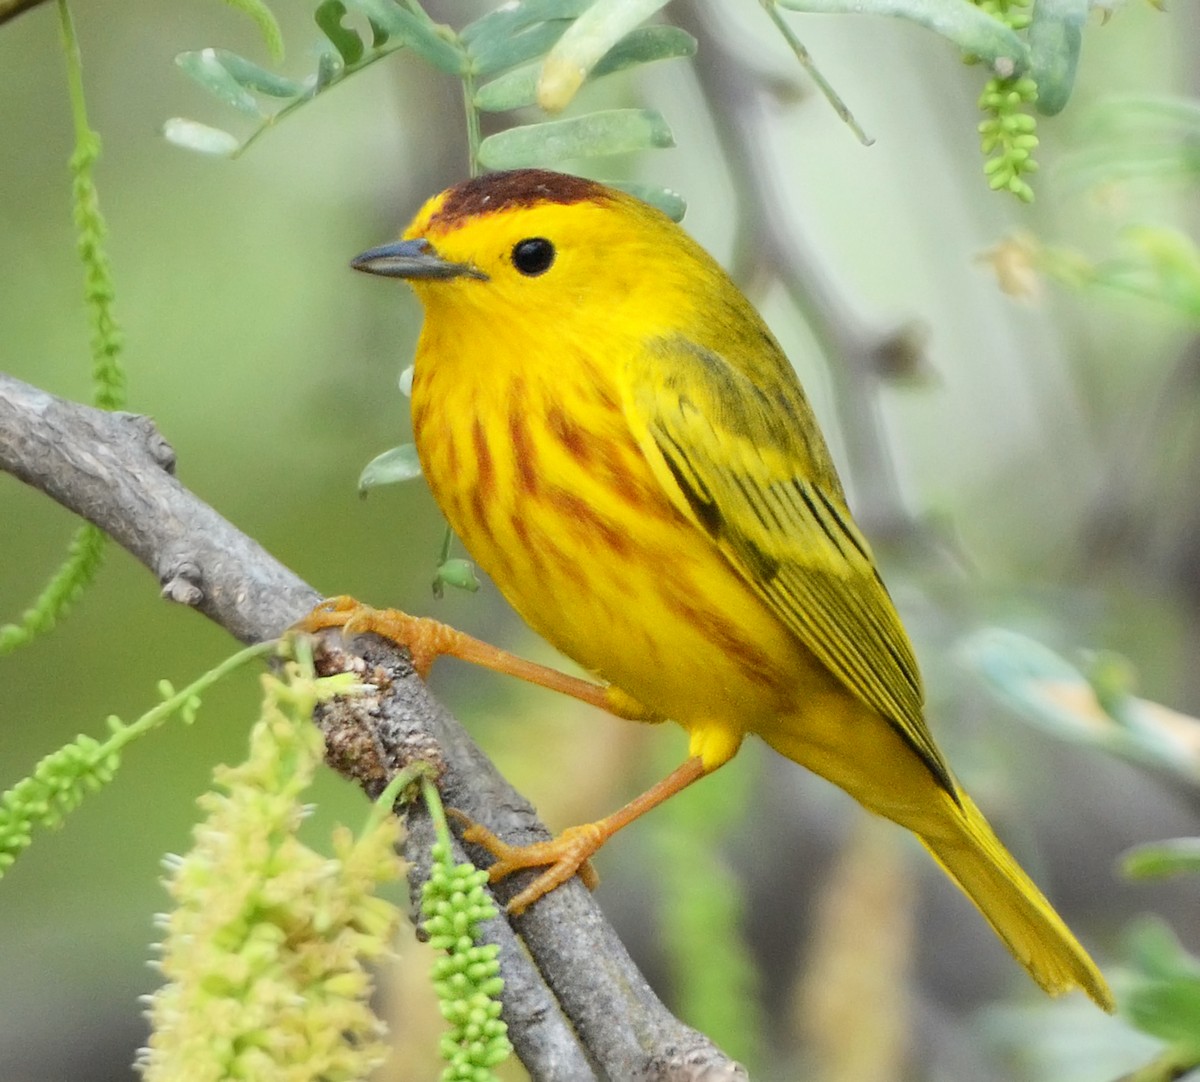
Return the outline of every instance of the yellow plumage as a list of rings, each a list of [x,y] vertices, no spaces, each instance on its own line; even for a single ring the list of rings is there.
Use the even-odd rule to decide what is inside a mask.
[[[690,753],[707,773],[730,759],[748,733],[840,786],[871,810],[914,831],[1040,985],[1053,994],[1078,986],[1107,1010],[1112,996],[1094,964],[957,785],[924,722],[922,686],[912,649],[850,511],[815,419],[790,364],[758,314],[716,263],[672,221],[634,198],[576,178],[524,170],[472,180],[429,201],[397,244],[363,254],[361,268],[410,279],[426,310],[411,395],[414,432],[425,475],[440,506],[468,549],[534,630],[613,687],[608,701],[629,716],[673,719],[688,731]]]

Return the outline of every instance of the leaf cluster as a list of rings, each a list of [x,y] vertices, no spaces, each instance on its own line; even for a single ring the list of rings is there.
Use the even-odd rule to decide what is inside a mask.
[[[548,66],[561,42],[571,46],[571,31],[595,10],[590,0],[530,0],[502,6],[459,29],[435,22],[415,0],[323,0],[313,16],[325,39],[317,51],[316,71],[300,80],[278,74],[228,50],[212,48],[183,53],[176,60],[181,68],[220,101],[259,123],[244,141],[227,131],[178,117],[167,122],[164,133],[175,143],[202,152],[235,155],[293,111],[377,61],[403,50],[413,54],[440,72],[458,79],[463,85],[471,171],[553,165],[581,158],[601,157],[675,145],[670,129],[662,115],[653,109],[610,109],[513,125],[482,137],[481,114],[509,113],[542,104],[557,109],[567,104],[574,91],[549,101],[538,91],[544,65]],[[691,35],[673,26],[634,26],[605,45],[582,71],[588,81],[660,60],[694,55],[696,44]],[[678,217],[683,205],[674,193],[639,187],[636,192]],[[273,99],[280,104],[271,109],[263,99]]]

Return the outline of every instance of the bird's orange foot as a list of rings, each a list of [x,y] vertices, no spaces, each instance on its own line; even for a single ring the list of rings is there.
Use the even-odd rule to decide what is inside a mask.
[[[436,657],[446,653],[455,653],[462,634],[449,626],[428,618],[415,617],[395,609],[378,609],[362,604],[352,597],[343,595],[330,598],[317,605],[309,614],[295,625],[298,630],[310,633],[330,628],[341,628],[346,636],[374,633],[407,649],[411,656],[414,669],[425,680]]]
[[[599,823],[591,823],[566,829],[552,840],[524,846],[514,846],[502,840],[490,831],[454,809],[446,809],[457,821],[465,826],[461,836],[464,841],[484,848],[497,859],[488,869],[489,881],[494,883],[522,869],[546,866],[545,871],[509,901],[506,908],[509,914],[517,916],[539,899],[577,874],[590,891],[599,884],[599,877],[589,859],[601,846],[608,836]]]

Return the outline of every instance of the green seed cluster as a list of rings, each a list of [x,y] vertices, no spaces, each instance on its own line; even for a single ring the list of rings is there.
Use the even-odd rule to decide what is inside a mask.
[[[451,1027],[441,1040],[441,1053],[447,1064],[441,1082],[494,1082],[492,1068],[507,1058],[511,1051],[506,1024],[500,1019],[501,1005],[498,997],[503,987],[497,957],[499,948],[493,944],[479,944],[479,925],[497,915],[496,908],[484,888],[488,874],[468,864],[452,865],[448,846],[440,840],[431,847],[432,865],[430,876],[423,889],[421,907],[432,946],[446,953],[434,963],[433,976],[441,1012]]]
[[[87,791],[97,789],[111,779],[119,765],[119,754],[109,751],[91,736],[80,735],[76,740],[42,759],[32,773],[0,796],[0,876],[10,867],[20,853],[31,844],[34,826],[57,827],[64,816],[78,806]],[[114,717],[109,725],[121,725]]]
[[[1033,0],[978,0],[976,6],[985,13],[1004,22],[1014,30],[1019,31],[1025,29],[1031,24],[1033,16]]]
[[[1030,111],[1038,93],[1035,81],[1023,74],[1006,77],[994,76],[986,84],[978,104],[985,117],[978,127],[981,139],[981,149],[986,159],[985,174],[992,190],[1007,190],[1023,202],[1031,202],[1035,194],[1025,177],[1039,168],[1032,155],[1038,143],[1035,118]],[[982,11],[1019,32],[1029,27],[1033,18],[1033,0],[976,0],[976,4]]]
[[[979,101],[979,107],[987,116],[979,125],[982,151],[987,158],[984,169],[992,190],[1008,190],[1024,202],[1033,201],[1033,191],[1023,175],[1037,171],[1038,165],[1031,155],[1038,142],[1035,117],[1025,110],[1037,99],[1037,86],[1030,77],[1022,76],[1006,79],[994,77],[987,83]]]
[[[31,843],[34,827],[55,827],[80,804],[87,792],[99,789],[112,780],[121,763],[121,752],[126,745],[160,726],[171,717],[177,716],[187,724],[192,724],[200,704],[200,692],[245,662],[266,652],[268,645],[262,644],[239,652],[202,676],[182,691],[176,691],[169,681],[160,681],[158,689],[163,701],[132,723],[128,725],[114,715],[107,719],[109,736],[103,743],[85,734],[42,759],[31,774],[0,795],[0,877]]]

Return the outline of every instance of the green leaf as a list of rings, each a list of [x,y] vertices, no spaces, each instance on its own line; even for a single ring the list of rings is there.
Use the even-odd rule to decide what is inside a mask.
[[[602,182],[612,187],[628,192],[662,211],[677,222],[682,220],[686,212],[686,202],[680,193],[673,190],[657,186],[624,181],[607,180]]]
[[[1171,877],[1183,873],[1200,873],[1200,838],[1185,837],[1160,841],[1138,846],[1125,853],[1121,859],[1121,873],[1130,879],[1155,879]]]
[[[434,591],[437,596],[442,596],[442,588],[447,585],[472,592],[476,592],[481,586],[472,563],[468,560],[460,558],[452,558],[443,562],[436,571],[434,582]]]
[[[534,62],[513,69],[479,87],[473,98],[474,105],[481,111],[490,112],[508,111],[533,105],[536,99],[536,86],[541,67],[540,62]]]
[[[589,78],[593,80],[638,65],[664,59],[693,56],[696,50],[696,38],[676,27],[655,25],[634,30],[614,46],[594,67]],[[509,71],[479,88],[474,99],[476,107],[484,111],[505,111],[532,105],[536,102],[536,90],[542,64],[537,61]]]
[[[228,157],[235,153],[240,145],[238,139],[229,132],[184,118],[171,118],[164,123],[162,131],[165,138],[175,145],[194,151],[211,155]]]
[[[345,67],[341,54],[332,45],[327,45],[319,54],[316,78],[311,94],[316,95],[341,77]]]
[[[1037,85],[1036,109],[1044,115],[1055,115],[1064,108],[1072,93],[1081,46],[1082,30],[1089,11],[1089,0],[1038,0],[1033,9],[1033,17],[1027,33],[1031,56],[1031,75]]]
[[[263,0],[224,0],[227,5],[240,11],[252,19],[258,26],[261,35],[272,58],[279,62],[284,57],[284,46],[281,29],[275,17]]]
[[[448,74],[461,75],[467,68],[466,50],[449,37],[442,35],[451,33],[427,19],[422,19],[390,0],[346,0],[347,6],[365,15],[377,32],[382,32],[388,39],[406,46],[433,66]]]
[[[244,88],[278,98],[290,98],[299,97],[307,89],[302,83],[271,71],[228,50],[216,49],[214,53],[216,58],[236,82]]]
[[[347,7],[341,0],[323,0],[314,13],[314,21],[337,50],[346,65],[353,65],[363,58],[365,50],[364,43],[356,31],[342,25],[342,19],[347,15]]]
[[[380,454],[370,461],[363,470],[358,481],[358,488],[361,495],[365,495],[370,489],[384,485],[402,482],[421,476],[421,467],[414,444],[404,444]]]
[[[987,14],[968,0],[774,0],[782,7],[805,13],[873,15],[902,18],[915,22],[953,42],[963,51],[992,63],[998,60],[1012,61],[1013,70],[1005,74],[1022,74],[1029,65],[1029,49],[1009,26]]]
[[[496,42],[507,39],[540,22],[575,19],[590,7],[594,0],[526,0],[521,3],[506,3],[469,24],[460,31],[460,40],[468,46],[489,41]]]
[[[695,56],[698,42],[691,34],[677,27],[666,25],[654,25],[635,29],[619,41],[597,62],[592,71],[592,77],[596,78],[637,65],[667,59]]]
[[[1149,764],[1195,783],[1200,782],[1200,721],[1153,702],[1129,696],[1108,705],[1119,707],[1119,720],[1106,712],[1091,682],[1076,668],[1036,641],[1000,628],[986,628],[965,637],[959,651],[965,664],[983,678],[992,693],[1021,716],[1057,738],[1087,744],[1142,764]]]
[[[182,53],[175,57],[176,64],[193,79],[216,97],[247,115],[257,119],[263,116],[256,99],[235,79],[221,62],[213,48],[207,48],[202,50]]]
[[[542,108],[550,112],[559,112],[570,102],[599,60],[634,28],[660,10],[668,0],[597,0],[571,26],[554,46],[545,60],[538,86],[538,101]]]
[[[1138,1028],[1182,1048],[1200,1051],[1200,961],[1184,949],[1172,930],[1163,922],[1155,918],[1143,918],[1134,925],[1130,937],[1133,959],[1139,970],[1122,999],[1123,1012]]]
[[[476,76],[485,77],[543,55],[552,47],[571,25],[566,19],[539,24],[524,32],[511,37],[479,39],[468,47],[471,70]]]
[[[1155,979],[1172,980],[1178,978],[1200,978],[1200,961],[1184,949],[1174,931],[1159,917],[1146,915],[1135,919],[1128,929],[1127,936],[1132,963],[1145,975]]]
[[[594,113],[568,119],[508,129],[488,137],[480,145],[478,159],[488,169],[504,169],[556,163],[572,158],[601,156],[674,146],[674,141],[669,128],[660,114],[652,110],[622,109]]]

